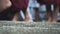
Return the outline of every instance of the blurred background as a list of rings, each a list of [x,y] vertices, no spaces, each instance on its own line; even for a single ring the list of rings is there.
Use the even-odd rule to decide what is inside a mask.
[[[39,2],[38,4],[36,0],[29,0],[28,8],[27,8],[29,15],[32,20],[35,20],[35,14],[34,16],[35,12],[33,8],[37,7],[39,10],[39,14],[40,12],[39,16],[41,20],[42,21],[46,20],[46,6],[44,5],[40,5]],[[24,20],[25,18],[25,17],[22,11],[20,12],[22,17],[23,17]],[[53,12],[54,8],[54,5],[51,5],[51,9]],[[58,13],[58,18],[57,18],[59,22],[60,18],[60,13]]]
[[[37,2],[37,0],[29,0],[29,2],[27,7],[27,11],[28,11],[29,16],[32,19],[32,21],[36,21],[37,19],[39,19],[39,21],[47,21],[48,18],[47,17],[46,5],[40,5],[40,3]],[[6,9],[6,10],[3,10],[2,13],[0,13],[0,20],[9,20],[9,21],[13,19],[13,17],[15,16],[14,14],[17,13],[17,14],[21,14],[19,16],[21,16],[21,17],[19,17],[19,19],[20,21],[24,21],[25,20],[25,17],[24,14],[22,10],[20,11],[20,9],[18,11],[20,11],[20,13],[19,12],[18,13],[13,11],[17,11],[17,9],[15,10],[15,8],[13,7],[14,5],[12,4],[12,6],[10,8],[7,8],[7,9],[5,8],[5,3],[7,2],[5,1],[5,3],[4,3],[4,1],[0,3],[4,5],[1,7],[1,5],[0,5],[1,9],[2,9],[3,6],[4,6],[4,9]],[[52,10],[52,12],[53,13],[52,16],[55,14],[53,12],[54,11],[54,5],[51,5],[51,10]],[[58,18],[57,19],[58,21],[60,21],[60,13],[58,12]],[[36,19],[36,17],[38,18]],[[28,18],[28,19],[30,19]],[[1,10],[0,11],[1,11]],[[27,13],[26,13],[27,14]],[[38,14],[38,15],[37,15]],[[37,15],[37,16],[36,15]],[[17,17],[16,17],[17,18]],[[27,19],[27,18],[26,18]],[[15,20],[16,20],[16,19]]]

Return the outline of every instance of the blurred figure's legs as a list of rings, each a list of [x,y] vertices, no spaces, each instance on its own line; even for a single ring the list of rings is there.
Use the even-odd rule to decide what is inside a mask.
[[[23,12],[25,16],[25,21],[28,22],[32,22],[31,18],[29,16],[27,11],[23,11]],[[12,20],[15,21],[19,21],[21,16],[20,17],[20,13],[18,9],[17,11],[18,11],[14,16]]]
[[[54,13],[53,17],[52,22],[57,22],[58,13],[59,9],[59,6],[58,5],[54,5]]]
[[[32,20],[29,15],[27,11],[28,10],[24,11],[23,12],[25,16],[25,21],[28,22],[32,22]]]
[[[20,10],[16,10],[16,13],[15,13],[13,18],[12,21],[19,21],[20,19]]]
[[[52,22],[52,16],[51,5],[47,4],[46,6],[47,12],[48,22]]]
[[[36,10],[35,11],[35,20],[37,21],[41,20],[39,18],[39,10],[37,9],[40,9],[36,7],[32,9]]]
[[[47,5],[46,8],[47,6],[47,12],[48,22],[57,22],[57,18],[59,9],[58,5],[54,5],[54,10],[53,15],[52,17],[51,5]]]

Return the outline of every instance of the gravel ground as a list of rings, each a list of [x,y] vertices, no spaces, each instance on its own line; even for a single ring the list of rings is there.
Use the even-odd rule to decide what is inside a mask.
[[[53,23],[41,22],[33,22],[29,23],[23,22],[12,22],[8,21],[8,22],[3,21],[5,22],[0,21],[0,34],[60,34],[60,23]]]

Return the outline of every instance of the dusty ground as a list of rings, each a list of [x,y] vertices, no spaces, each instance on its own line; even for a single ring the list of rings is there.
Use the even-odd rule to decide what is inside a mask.
[[[60,34],[60,23],[53,23],[41,22],[34,22],[30,23],[22,22],[8,22],[10,21],[6,22],[1,22],[0,20],[0,34]]]

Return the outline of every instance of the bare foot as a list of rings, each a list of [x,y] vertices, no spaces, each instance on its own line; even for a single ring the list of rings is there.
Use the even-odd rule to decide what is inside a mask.
[[[33,20],[31,19],[25,19],[25,22],[33,22]]]
[[[56,23],[57,23],[57,20],[54,20],[51,22]]]
[[[52,18],[49,18],[47,22],[51,23],[52,22]]]

